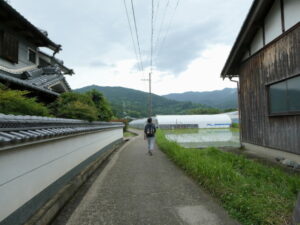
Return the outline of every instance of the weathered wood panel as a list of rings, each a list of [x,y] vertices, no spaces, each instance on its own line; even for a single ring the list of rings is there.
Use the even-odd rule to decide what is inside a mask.
[[[264,48],[241,65],[239,70],[240,78],[240,95],[241,107],[240,105],[242,124],[242,141],[254,144],[300,154],[300,115],[280,116],[269,116],[268,109],[268,93],[266,85],[270,83],[274,82],[300,74],[300,23],[295,28],[284,35]]]

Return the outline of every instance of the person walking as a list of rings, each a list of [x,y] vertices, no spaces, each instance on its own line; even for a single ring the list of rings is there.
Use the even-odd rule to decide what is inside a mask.
[[[151,117],[147,119],[147,124],[145,125],[144,132],[144,137],[145,141],[147,138],[148,146],[148,152],[150,156],[153,154],[154,145],[156,129],[155,125],[152,123],[152,119]]]

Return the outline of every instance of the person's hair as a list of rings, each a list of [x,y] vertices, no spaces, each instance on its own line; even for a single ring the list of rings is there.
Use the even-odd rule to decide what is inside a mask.
[[[150,123],[152,122],[152,118],[151,117],[147,119],[147,122]]]

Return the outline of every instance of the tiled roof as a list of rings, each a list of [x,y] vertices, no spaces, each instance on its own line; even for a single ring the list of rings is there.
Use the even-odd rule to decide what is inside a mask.
[[[123,127],[123,123],[99,122],[90,122],[79,120],[70,119],[54,118],[43,117],[33,116],[20,116],[8,115],[0,114],[0,150],[4,150],[17,147],[51,140],[54,139],[61,138],[72,135],[76,135],[91,132],[107,129],[119,128]]]
[[[28,71],[24,72],[22,75],[22,79],[17,78],[6,73],[1,73],[1,70],[0,73],[0,80],[3,80],[18,84],[23,86],[29,88],[48,93],[49,94],[57,96],[60,94],[56,92],[55,92],[50,89],[51,86],[59,82],[62,82],[69,92],[71,89],[69,85],[65,79],[63,74],[61,74],[60,70],[57,68],[49,66],[49,67],[35,69]]]
[[[39,91],[44,92],[51,95],[59,96],[59,94],[53,91],[31,84],[28,82],[24,80],[5,74],[0,72],[0,81],[2,80],[7,81],[32,89]]]

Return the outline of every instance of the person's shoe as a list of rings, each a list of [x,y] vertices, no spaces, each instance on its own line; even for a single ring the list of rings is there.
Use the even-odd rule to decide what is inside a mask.
[[[148,151],[150,156],[152,156],[152,152],[150,151]]]

